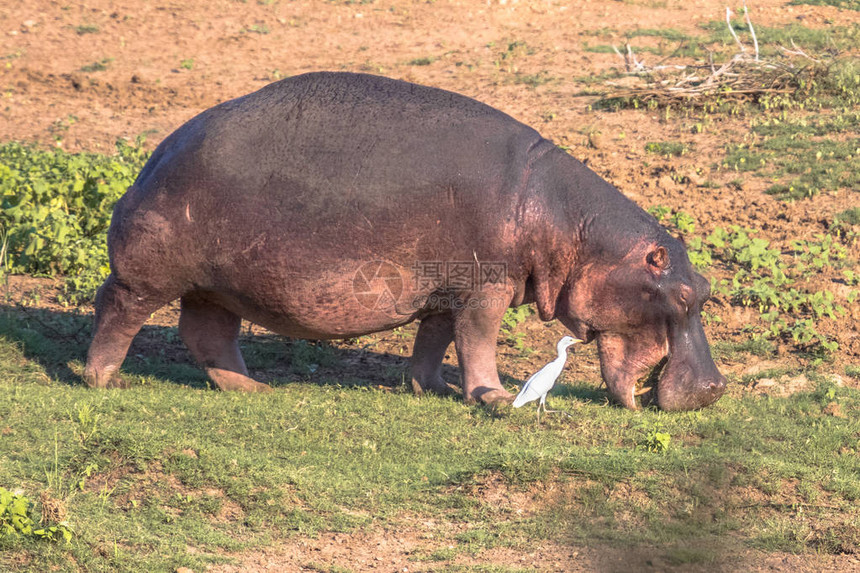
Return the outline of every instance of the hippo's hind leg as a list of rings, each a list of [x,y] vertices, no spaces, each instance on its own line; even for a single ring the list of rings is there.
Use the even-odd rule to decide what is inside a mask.
[[[132,288],[118,280],[111,273],[96,295],[94,335],[89,349],[84,376],[85,382],[91,387],[114,387],[123,385],[115,374],[124,360],[134,337],[152,313],[170,300],[156,299],[134,292]]]
[[[182,297],[179,327],[180,336],[196,360],[219,389],[255,392],[272,390],[269,386],[258,382],[250,378],[239,348],[238,339],[242,318],[222,307],[193,293]]]
[[[420,395],[427,391],[439,394],[450,394],[452,390],[442,377],[441,372],[442,364],[447,348],[454,339],[454,327],[453,316],[449,313],[430,315],[422,319],[414,342],[413,353],[410,364],[411,368],[412,388],[415,394]]]

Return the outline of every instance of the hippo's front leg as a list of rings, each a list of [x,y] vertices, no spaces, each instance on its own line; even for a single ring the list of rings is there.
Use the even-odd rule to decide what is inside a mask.
[[[482,402],[486,404],[507,404],[513,402],[514,396],[505,390],[500,382],[496,365],[496,344],[502,318],[512,298],[512,292],[504,286],[485,285],[483,290],[473,293],[462,301],[463,306],[454,312],[454,340],[459,362],[464,399],[466,403]]]

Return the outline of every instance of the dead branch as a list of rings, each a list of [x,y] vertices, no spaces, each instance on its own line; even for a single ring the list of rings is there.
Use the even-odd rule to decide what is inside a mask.
[[[729,31],[740,48],[741,52],[745,52],[746,49],[739,39],[732,27],[730,19],[732,13],[729,7],[726,7],[726,20]]]
[[[754,45],[755,57],[755,61],[759,61],[759,51],[757,39],[750,17],[749,12],[746,5],[746,1],[744,0],[744,3],[743,7],[746,21],[750,31]]]
[[[781,46],[782,54],[787,57],[778,60],[760,58],[758,40],[747,8],[744,2],[744,13],[753,43],[753,54],[749,54],[731,25],[732,10],[726,7],[726,24],[740,51],[721,64],[715,63],[713,53],[709,51],[707,61],[696,65],[679,65],[663,64],[666,60],[661,60],[658,65],[650,67],[638,60],[631,46],[626,44],[624,53],[613,45],[614,50],[624,63],[627,76],[617,80],[604,82],[613,89],[603,99],[629,99],[636,98],[644,102],[654,101],[666,105],[676,102],[688,102],[701,98],[717,95],[725,99],[748,101],[769,94],[794,94],[808,80],[826,70],[826,66],[819,60],[807,54],[792,41],[793,51]],[[791,56],[803,57],[805,62],[798,64],[791,60]]]

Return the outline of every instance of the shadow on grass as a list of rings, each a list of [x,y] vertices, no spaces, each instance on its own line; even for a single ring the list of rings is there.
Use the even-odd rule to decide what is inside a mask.
[[[550,398],[555,397],[562,397],[572,399],[583,402],[598,404],[606,403],[608,399],[608,395],[605,389],[601,387],[587,384],[579,384],[571,385],[565,384],[554,387],[550,394]]]
[[[25,357],[40,365],[51,378],[66,384],[73,385],[81,383],[80,377],[72,371],[70,362],[84,358],[91,333],[91,317],[73,311],[59,312],[23,306],[0,305],[0,337],[19,345]]]
[[[409,365],[406,357],[360,349],[341,349],[324,342],[295,340],[273,334],[251,335],[242,334],[240,345],[252,376],[275,387],[295,382],[345,386],[398,386],[404,379]],[[81,375],[92,334],[92,315],[80,313],[73,310],[63,311],[22,306],[0,305],[0,336],[21,346],[26,358],[38,363],[52,379],[71,385],[82,384]],[[204,372],[198,367],[183,343],[176,327],[145,325],[136,336],[122,366],[123,374],[139,377],[152,377],[195,388],[208,388],[210,384]],[[446,373],[456,381],[456,368]]]
[[[345,387],[366,387],[409,388],[409,356],[373,351],[366,348],[340,348],[327,342],[293,339],[273,334],[247,334],[243,332],[239,339],[243,355],[252,377],[275,387],[297,382]],[[19,345],[27,358],[39,364],[52,379],[68,385],[82,385],[81,375],[92,333],[92,315],[70,310],[66,311],[11,305],[0,305],[0,336]],[[122,373],[135,377],[155,378],[194,388],[209,388],[211,384],[203,371],[199,368],[182,342],[176,327],[145,325],[135,338],[122,367]],[[583,402],[603,403],[606,399],[605,391],[589,385],[571,385],[559,384],[552,391],[552,396],[570,398]],[[450,385],[459,386],[459,368],[443,364],[442,376]],[[502,381],[509,387],[519,387],[525,382],[502,373]]]

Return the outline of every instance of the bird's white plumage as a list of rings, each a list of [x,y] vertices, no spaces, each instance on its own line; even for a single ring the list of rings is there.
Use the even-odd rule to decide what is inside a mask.
[[[556,380],[563,370],[564,362],[559,363],[558,358],[546,365],[530,377],[514,400],[513,407],[520,407],[525,404],[543,397],[553,387]]]
[[[528,379],[514,400],[513,406],[518,408],[529,402],[540,399],[540,405],[545,404],[546,396],[563,370],[567,356],[567,347],[571,345],[582,341],[569,336],[564,336],[557,344],[558,357],[554,360],[546,365]]]

